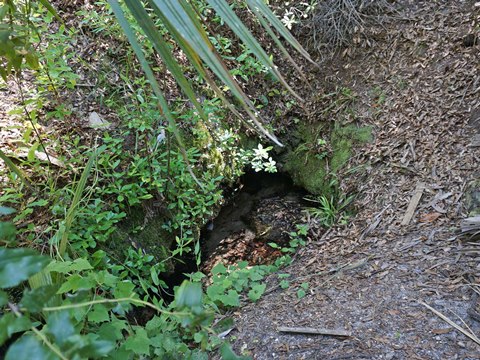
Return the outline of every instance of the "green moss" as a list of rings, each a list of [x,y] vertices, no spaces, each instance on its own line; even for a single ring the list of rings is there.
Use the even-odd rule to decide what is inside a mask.
[[[287,160],[285,164],[285,170],[289,172],[295,184],[303,187],[309,192],[313,194],[320,194],[328,192],[328,185],[326,167],[326,162],[324,159],[320,160],[313,156],[305,158],[302,154],[292,152],[287,156]]]
[[[328,179],[326,166],[327,164],[325,159],[321,159],[309,150],[309,144],[315,143],[322,132],[324,125],[317,125],[313,126],[308,124],[300,124],[295,134],[295,138],[300,140],[296,147],[287,154],[284,169],[291,174],[294,183],[304,188],[309,192],[313,194],[321,194],[328,191]]]
[[[162,227],[168,218],[164,215],[159,213],[152,213],[152,209],[146,210],[141,206],[131,209],[125,221],[121,222],[106,245],[109,252],[114,258],[121,261],[125,260],[125,255],[130,247],[140,249],[147,254],[154,256],[155,262],[161,262],[166,260],[170,254],[169,250],[175,239],[174,235]],[[173,272],[173,264],[169,259],[166,264],[167,272]]]
[[[372,141],[372,131],[371,127],[364,127],[360,128],[354,125],[350,125],[346,126],[335,126],[331,134],[331,138],[332,154],[330,163],[331,173],[336,173],[349,159],[353,149],[356,144],[363,144]]]
[[[464,202],[469,216],[476,216],[480,215],[480,179],[473,180],[467,185],[464,198]]]
[[[331,177],[335,175],[341,167],[345,165],[351,156],[353,147],[360,144],[372,141],[371,128],[367,127],[360,128],[354,125],[342,126],[336,125],[332,128],[328,128],[324,125],[314,125],[302,124],[297,131],[296,138],[301,140],[286,157],[285,166],[285,170],[289,172],[296,184],[303,187],[312,194],[317,194],[328,195],[335,191],[331,186]],[[320,152],[317,145],[319,139],[327,139],[331,139],[328,143],[330,150],[329,154]]]

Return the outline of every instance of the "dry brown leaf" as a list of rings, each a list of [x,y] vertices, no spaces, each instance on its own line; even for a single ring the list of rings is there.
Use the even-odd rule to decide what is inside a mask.
[[[433,213],[422,214],[420,217],[419,221],[424,223],[431,222],[432,222],[438,219],[442,214],[438,212],[431,212]]]

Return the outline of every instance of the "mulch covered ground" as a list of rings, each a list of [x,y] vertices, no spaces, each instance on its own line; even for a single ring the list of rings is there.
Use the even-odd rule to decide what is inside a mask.
[[[357,152],[349,165],[352,170],[361,164],[361,169],[342,180],[344,189],[356,189],[359,194],[356,204],[358,212],[346,227],[335,228],[323,235],[313,236],[309,244],[286,271],[291,274],[292,285],[286,291],[279,288],[276,276],[270,278],[266,296],[254,304],[248,304],[235,314],[236,328],[230,335],[238,352],[251,355],[255,359],[480,359],[480,346],[424,305],[428,305],[467,330],[479,335],[480,323],[472,316],[476,291],[480,289],[479,247],[460,238],[457,232],[460,221],[467,215],[463,203],[468,182],[477,177],[479,151],[474,142],[476,117],[480,117],[480,45],[468,43],[467,34],[479,35],[480,3],[473,1],[427,1],[397,0],[398,12],[381,26],[370,29],[369,46],[357,45],[339,55],[322,75],[323,83],[333,83],[353,89],[358,95],[355,120],[361,125],[373,126],[375,141]],[[279,326],[318,328],[347,331],[351,336],[345,337],[283,333],[278,331]],[[308,294],[300,300],[297,296],[298,285],[309,282]]]

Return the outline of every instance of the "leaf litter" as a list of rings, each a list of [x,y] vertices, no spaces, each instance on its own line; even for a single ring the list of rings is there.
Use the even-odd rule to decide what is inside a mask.
[[[295,262],[283,272],[291,274],[291,286],[284,291],[278,285],[279,281],[273,274],[268,280],[266,295],[255,304],[248,304],[235,314],[237,328],[231,333],[236,351],[259,359],[480,359],[480,346],[474,341],[480,332],[480,322],[470,315],[478,297],[474,295],[480,281],[479,246],[477,242],[468,243],[457,234],[461,220],[467,216],[462,202],[466,183],[478,177],[478,147],[470,146],[479,130],[475,122],[480,106],[480,46],[464,42],[468,34],[478,37],[480,18],[480,4],[470,1],[424,1],[402,0],[394,3],[399,12],[381,25],[366,28],[354,45],[337,52],[329,61],[322,58],[324,70],[311,76],[312,85],[320,92],[333,83],[353,89],[359,96],[355,119],[357,124],[373,126],[375,141],[357,151],[345,172],[359,167],[366,170],[342,178],[341,189],[356,190],[358,212],[348,225],[336,227],[322,236],[320,231],[314,229],[312,242],[298,254]],[[319,335],[287,334],[278,331],[278,327],[324,328],[348,331],[353,336],[345,339]],[[410,219],[401,225],[419,183],[425,184],[421,198],[412,206]],[[310,93],[309,121],[315,121],[321,109]],[[298,300],[296,292],[304,280],[310,282],[306,296]],[[463,329],[473,336],[464,336]]]

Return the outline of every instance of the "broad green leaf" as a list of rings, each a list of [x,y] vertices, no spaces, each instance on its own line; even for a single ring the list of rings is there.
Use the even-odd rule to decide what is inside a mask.
[[[212,274],[215,275],[221,274],[225,274],[227,271],[226,267],[221,263],[219,263],[213,267],[211,271]]]
[[[3,206],[0,206],[0,216],[10,215],[11,214],[15,213],[16,210],[12,208]]]
[[[257,285],[253,285],[251,289],[248,293],[248,295],[249,299],[255,302],[256,301],[262,296],[265,291],[266,287],[266,284],[255,284]]]
[[[115,287],[119,280],[117,276],[114,275],[110,272],[106,270],[100,270],[102,271],[97,271],[93,273],[94,278],[95,280],[98,284],[107,286],[111,287]]]
[[[201,331],[194,333],[194,334],[193,338],[195,342],[199,344],[202,343],[206,343],[206,342],[208,339],[208,333],[205,331]]]
[[[129,328],[125,320],[120,320],[112,316],[111,322],[107,323],[101,325],[97,333],[101,339],[112,341],[116,341],[123,338],[123,331]]]
[[[32,324],[27,316],[18,317],[14,314],[10,312],[0,317],[0,345],[1,345],[14,334],[19,332],[23,332],[31,328]]]
[[[156,271],[155,267],[151,267],[150,269],[150,273],[152,280],[154,284],[154,285],[158,286],[160,284],[160,280],[159,280],[157,271]]]
[[[57,311],[50,313],[47,319],[47,329],[50,334],[52,334],[55,339],[55,342],[61,345],[66,342],[69,337],[75,334],[75,329],[70,318],[68,311],[62,310],[64,311]]]
[[[35,251],[30,249],[0,249],[0,288],[7,288],[15,286],[28,279],[32,275],[40,271],[48,264],[50,260],[48,257],[40,255]]]
[[[301,289],[297,290],[297,298],[300,299],[301,299],[306,296],[306,293],[304,289]]]
[[[84,270],[88,270],[93,269],[87,259],[79,258],[73,261],[53,261],[47,266],[47,270],[52,272],[56,272],[64,274],[71,272],[78,272]]]
[[[259,271],[250,271],[249,274],[250,279],[253,281],[259,281],[263,279],[264,277],[264,275]]]
[[[39,67],[39,63],[38,58],[35,53],[29,52],[25,55],[25,60],[27,64],[30,68],[31,69],[37,70]]]
[[[14,241],[16,236],[16,229],[14,225],[12,223],[8,222],[0,222],[0,241],[3,242],[10,243]]]
[[[227,294],[220,297],[220,301],[225,305],[227,306],[238,307],[240,304],[239,294],[234,290],[228,290]]]
[[[201,283],[193,283],[186,281],[184,281],[179,288],[175,297],[175,301],[176,305],[180,308],[185,306],[191,309],[202,306],[202,299],[203,295]]]
[[[238,270],[239,269],[243,269],[247,268],[249,264],[248,265],[248,261],[241,261],[237,263]]]
[[[39,339],[32,335],[24,335],[12,345],[10,347],[7,352],[5,360],[56,360],[59,358],[52,353],[50,349],[49,349],[41,343]]]
[[[115,298],[125,298],[129,297],[134,293],[135,285],[132,283],[128,281],[124,281],[118,283],[116,288],[114,290],[114,294],[113,292]]]
[[[20,302],[20,307],[26,309],[27,311],[32,313],[39,312],[45,307],[48,306],[49,301],[51,301],[55,296],[59,288],[59,283],[54,285],[49,285],[38,287],[29,291],[25,292]]]
[[[62,294],[71,291],[86,290],[93,288],[96,284],[94,280],[89,277],[83,277],[78,274],[75,274],[69,277],[65,281],[57,292],[58,294]]]
[[[145,329],[138,327],[134,335],[132,335],[126,340],[125,345],[125,349],[133,351],[136,355],[150,355],[150,348],[151,342]]]
[[[94,323],[98,323],[105,322],[110,320],[109,312],[105,306],[101,304],[98,304],[93,307],[93,311],[89,312],[88,315],[88,320]]]
[[[202,279],[206,277],[206,275],[201,272],[196,272],[192,274],[190,274],[190,277],[191,281],[195,282],[199,282]]]

